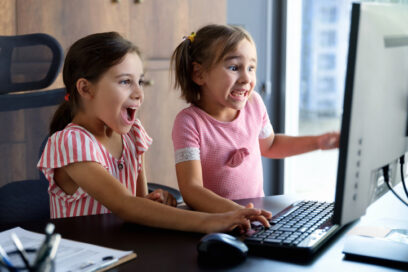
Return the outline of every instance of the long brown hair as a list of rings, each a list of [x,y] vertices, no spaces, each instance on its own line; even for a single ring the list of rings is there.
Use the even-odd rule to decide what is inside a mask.
[[[254,42],[250,34],[242,28],[237,26],[211,24],[201,28],[196,32],[194,37],[188,38],[181,42],[172,54],[171,63],[171,68],[174,68],[174,88],[181,88],[181,96],[189,103],[196,105],[200,98],[200,87],[192,80],[193,72],[193,62],[199,63],[203,69],[208,71],[213,65],[217,64],[223,59],[225,55],[232,51],[236,48],[240,41],[246,39],[254,44]]]
[[[116,32],[106,32],[102,33],[92,34],[82,38],[75,42],[69,49],[65,59],[63,70],[63,81],[66,88],[67,98],[57,109],[52,119],[50,126],[50,135],[65,128],[72,120],[80,106],[80,98],[76,87],[76,83],[80,78],[84,78],[93,83],[97,82],[104,73],[111,67],[120,62],[127,53],[137,53],[140,57],[140,51],[136,46]]]

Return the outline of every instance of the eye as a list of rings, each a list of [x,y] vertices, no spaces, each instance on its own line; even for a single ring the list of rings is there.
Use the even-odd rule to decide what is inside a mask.
[[[229,70],[234,71],[238,71],[238,66],[236,65],[232,65],[228,67]]]
[[[254,66],[250,66],[248,69],[248,71],[255,71],[256,67]]]
[[[139,86],[143,87],[145,84],[145,83],[144,79],[140,79],[138,82]]]
[[[125,80],[121,80],[120,79],[119,84],[124,85],[130,85],[131,84],[131,80],[129,79],[123,79]]]

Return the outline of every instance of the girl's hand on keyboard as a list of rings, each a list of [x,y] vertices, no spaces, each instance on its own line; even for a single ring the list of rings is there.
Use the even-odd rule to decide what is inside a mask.
[[[269,220],[267,220],[272,218],[272,213],[268,211],[264,210],[260,210],[261,212],[261,214],[256,216],[251,217],[250,220],[253,221],[259,221],[264,227],[268,228],[270,227]],[[253,203],[250,203],[246,205],[245,208],[252,208],[254,207]]]
[[[207,233],[227,231],[231,231],[238,227],[240,230],[241,234],[245,233],[250,227],[250,218],[260,216],[261,212],[259,209],[247,208],[243,208],[245,209],[241,209],[229,212],[223,213],[214,213],[208,214],[205,220],[205,232]]]

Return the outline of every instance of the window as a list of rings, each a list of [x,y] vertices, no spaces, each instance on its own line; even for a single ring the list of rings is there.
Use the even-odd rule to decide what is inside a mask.
[[[286,69],[285,133],[292,135],[314,135],[340,129],[348,48],[348,41],[351,5],[356,0],[302,0],[288,0],[287,28]],[[284,179],[285,183],[284,193],[295,193],[305,198],[333,201],[337,171],[338,149],[329,151],[317,151],[285,159]],[[408,4],[408,0],[364,0],[368,2],[383,2]]]
[[[336,31],[334,30],[330,30],[326,31],[321,31],[320,34],[320,38],[319,42],[321,47],[328,47],[328,48],[337,46],[336,45]]]
[[[336,57],[334,53],[332,54],[320,54],[318,57],[318,70],[330,70],[335,69],[336,65],[335,61],[336,59]]]
[[[317,87],[319,94],[330,93],[328,94],[332,93],[331,94],[336,92],[335,79],[334,75],[333,77],[324,77],[318,78]],[[314,97],[311,99],[319,99],[318,97]],[[335,99],[336,99],[336,97],[332,97]],[[334,103],[331,104],[334,105]]]
[[[287,93],[285,131],[288,135],[315,135],[331,131],[340,131],[340,126],[343,94],[348,44],[348,31],[351,7],[351,0],[305,0],[301,1],[295,0],[288,0],[288,27],[297,27],[297,29],[287,29],[287,83],[286,93]],[[285,159],[285,193],[295,193],[304,198],[333,201],[337,171],[338,150],[330,150],[328,151],[316,151]],[[297,96],[299,100],[297,107],[291,106],[293,98]],[[291,55],[296,55],[296,51],[300,52],[299,59],[293,59]],[[293,12],[302,8],[301,14]],[[301,38],[294,36],[301,31]],[[296,86],[292,81],[299,82]],[[293,71],[299,72],[296,76]],[[296,117],[293,112],[297,113]]]
[[[320,19],[322,23],[335,23],[337,22],[338,12],[338,7],[336,6],[325,6],[321,0],[320,5]],[[316,4],[319,5],[319,3]]]

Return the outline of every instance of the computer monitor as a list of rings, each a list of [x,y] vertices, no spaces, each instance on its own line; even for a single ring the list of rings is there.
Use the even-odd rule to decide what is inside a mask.
[[[343,113],[342,119],[334,215],[334,223],[343,225],[353,221],[364,215],[368,206],[389,190],[384,182],[382,166],[390,165],[390,178],[395,186],[401,180],[397,170],[399,157],[404,155],[407,151],[408,93],[408,5],[361,3],[353,3],[352,11]]]

